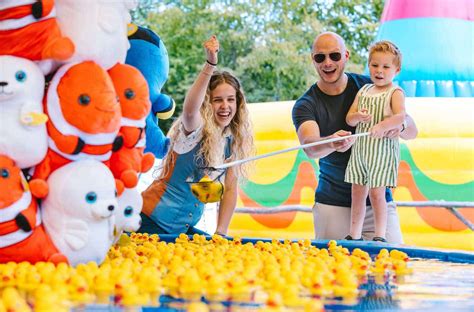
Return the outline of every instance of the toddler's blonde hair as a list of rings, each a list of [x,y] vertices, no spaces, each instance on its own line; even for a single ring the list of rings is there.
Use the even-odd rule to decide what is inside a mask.
[[[399,67],[401,67],[402,59],[402,54],[398,47],[393,43],[387,40],[382,40],[384,41],[379,41],[370,46],[369,51],[369,58],[368,60],[370,64],[370,62],[374,53],[377,52],[389,53],[393,55],[394,57],[394,64]]]

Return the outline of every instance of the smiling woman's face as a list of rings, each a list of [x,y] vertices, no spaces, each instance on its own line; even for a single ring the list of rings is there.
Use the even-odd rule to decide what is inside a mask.
[[[233,86],[226,83],[220,83],[211,93],[211,103],[214,117],[216,122],[222,129],[229,125],[236,113],[237,109],[237,100],[236,91]]]

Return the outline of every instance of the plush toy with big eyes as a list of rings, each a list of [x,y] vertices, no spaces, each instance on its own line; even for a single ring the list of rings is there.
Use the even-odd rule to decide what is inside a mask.
[[[142,197],[137,188],[125,188],[123,192],[118,199],[118,209],[115,215],[115,231],[114,229],[115,242],[117,242],[123,232],[132,232],[136,231],[140,228],[142,220],[141,221],[140,213],[142,209],[143,203]]]
[[[65,60],[72,56],[75,48],[73,43],[68,37],[63,37],[57,23],[55,5],[54,0],[25,0],[21,1],[3,0],[0,4],[0,55],[12,55],[36,61],[46,59]]]
[[[118,63],[124,63],[129,44],[127,37],[128,30],[127,26],[131,19],[129,11],[137,6],[138,0],[56,0],[57,14],[57,19],[62,32],[74,42],[76,49],[74,55],[66,61],[69,62],[79,62],[91,60],[97,63],[105,69],[109,69]]]
[[[0,155],[0,263],[5,263],[10,261],[19,262],[26,261],[31,263],[35,263],[39,261],[50,261],[56,263],[63,262],[67,262],[67,258],[60,254],[46,233],[41,222],[41,217],[36,200],[36,198],[42,198],[46,196],[48,192],[48,186],[44,180],[32,180],[29,185],[18,166],[16,166],[13,160],[3,155]]]
[[[148,86],[146,81],[140,71],[132,66],[124,64],[118,64],[108,71],[114,85],[117,94],[119,98],[122,114],[120,133],[123,138],[124,143],[122,148],[112,154],[110,161],[110,167],[115,177],[121,180],[127,188],[132,188],[136,186],[138,182],[138,174],[147,171],[153,166],[155,158],[152,153],[144,153],[145,143],[147,139],[145,135],[145,119],[149,115],[151,104],[149,98]]]
[[[43,113],[43,107],[42,102],[44,91],[44,77],[38,66],[32,61],[19,57],[4,55],[0,55],[0,154],[7,156],[14,160],[16,165],[23,169],[31,167],[42,161],[46,155],[48,143],[48,138],[46,130],[47,115]]]
[[[93,261],[100,263],[104,260],[107,252],[113,241],[113,232],[115,225],[115,212],[119,206],[117,200],[118,194],[115,180],[109,169],[101,162],[91,159],[87,159],[70,163],[54,171],[48,178],[49,193],[41,204],[44,226],[55,245],[67,258],[71,265]]]
[[[160,92],[168,78],[169,72],[169,62],[168,53],[164,44],[158,35],[149,29],[132,25],[132,29],[129,36],[130,48],[127,53],[126,63],[135,67],[142,73],[148,83],[150,98],[152,105],[151,111],[146,120],[146,134],[147,140],[145,148],[145,152],[151,152],[158,158],[163,158],[167,151],[169,146],[169,137],[167,139],[158,125],[158,119],[162,120],[170,118],[174,112],[175,106],[175,102],[167,95]]]
[[[119,149],[122,145],[122,137],[118,135],[121,122],[121,109],[111,80],[107,72],[96,63],[89,61],[80,63],[72,63],[62,66],[56,73],[50,83],[45,100],[45,110],[49,118],[47,125],[49,140],[49,148],[46,158],[35,168],[34,177],[46,179],[52,171],[70,162],[85,159],[94,159],[103,162],[108,165],[112,152]]]

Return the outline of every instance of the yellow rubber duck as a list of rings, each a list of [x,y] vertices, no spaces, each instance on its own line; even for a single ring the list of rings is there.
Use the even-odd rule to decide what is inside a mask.
[[[48,285],[42,283],[34,292],[34,308],[35,312],[46,312],[51,311],[54,306],[54,312],[65,312],[70,311],[71,306],[69,302],[63,298],[55,291]]]
[[[193,194],[197,199],[203,203],[208,203],[217,202],[221,200],[224,190],[224,185],[218,180],[213,180],[208,177],[210,176],[204,175],[198,182],[190,183],[191,190]]]
[[[6,311],[24,312],[28,312],[32,311],[26,301],[19,293],[15,288],[11,287],[7,287],[3,290],[1,298]]]
[[[402,260],[406,262],[410,261],[409,260],[409,258],[407,254],[401,251],[394,249],[390,251],[390,257],[393,259],[397,259]]]
[[[210,310],[209,306],[203,302],[199,301],[194,301],[190,303],[189,303],[186,310],[188,312],[209,312]]]

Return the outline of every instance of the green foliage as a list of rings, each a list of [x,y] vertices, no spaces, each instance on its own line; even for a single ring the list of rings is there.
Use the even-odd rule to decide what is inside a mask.
[[[169,0],[163,1],[141,0],[138,8],[132,14],[135,23],[149,27],[159,34],[168,49],[170,60],[170,77],[163,91],[173,97],[177,104],[176,117],[180,112],[185,95],[205,60],[205,56],[202,44],[210,35],[216,34],[220,42],[219,67],[233,72],[240,78],[249,102],[260,102],[297,99],[315,80],[316,75],[310,59],[311,46],[315,36],[321,31],[330,30],[341,34],[351,52],[351,61],[347,70],[361,72],[365,64],[368,45],[373,41],[383,7],[383,0],[295,0],[291,1],[279,0]],[[159,124],[167,130],[170,121]]]

